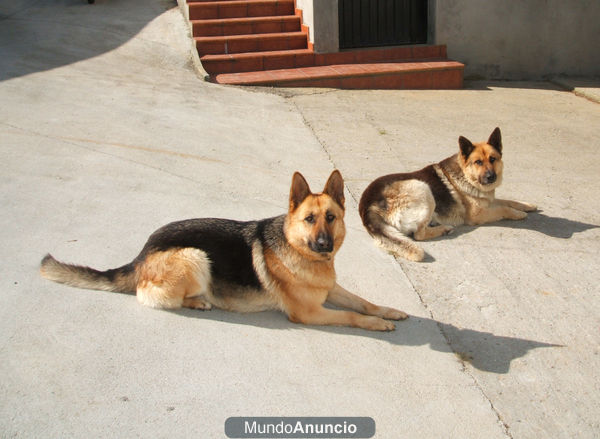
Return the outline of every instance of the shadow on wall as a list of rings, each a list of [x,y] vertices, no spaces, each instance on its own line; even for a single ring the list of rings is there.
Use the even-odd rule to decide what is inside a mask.
[[[562,347],[561,345],[510,337],[498,336],[491,333],[462,328],[430,319],[412,316],[404,321],[396,322],[396,330],[391,332],[374,332],[356,328],[300,325],[289,322],[284,314],[277,311],[246,314],[242,314],[218,310],[202,311],[187,309],[180,309],[172,312],[183,316],[279,330],[316,330],[353,337],[367,337],[384,341],[397,346],[415,346],[428,345],[435,351],[455,354],[460,361],[469,363],[477,369],[491,373],[504,374],[509,372],[511,361],[524,356],[533,348]]]
[[[176,0],[96,0],[95,4],[88,4],[87,0],[13,0],[0,3],[0,80],[4,80],[51,69],[94,57],[117,48],[132,38],[153,19],[177,5]]]

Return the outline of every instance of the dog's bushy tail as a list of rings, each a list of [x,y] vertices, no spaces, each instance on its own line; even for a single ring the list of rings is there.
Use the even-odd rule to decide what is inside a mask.
[[[40,272],[42,276],[47,279],[75,287],[124,293],[132,293],[136,291],[136,273],[133,263],[128,264],[121,267],[104,271],[100,271],[89,267],[64,263],[57,260],[48,253],[42,260],[40,266]]]
[[[378,214],[370,210],[366,210],[361,213],[363,224],[378,246],[391,253],[396,256],[402,257],[412,261],[418,262],[423,260],[425,253],[423,249],[410,238],[402,233],[394,227],[389,224]]]

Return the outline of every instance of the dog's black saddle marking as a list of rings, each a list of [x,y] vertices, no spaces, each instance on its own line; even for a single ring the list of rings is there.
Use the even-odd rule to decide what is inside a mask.
[[[155,251],[163,251],[175,248],[183,248],[190,247],[200,249],[206,253],[211,263],[211,275],[215,278],[219,278],[246,287],[261,289],[262,287],[253,265],[252,250],[253,243],[258,240],[264,247],[266,230],[273,227],[276,220],[284,217],[278,217],[257,221],[240,222],[235,220],[211,218],[192,219],[174,222],[163,226],[151,235],[137,259],[141,261],[149,254]]]

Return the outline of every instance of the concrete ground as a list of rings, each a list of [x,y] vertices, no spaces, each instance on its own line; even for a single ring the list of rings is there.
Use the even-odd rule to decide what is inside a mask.
[[[4,257],[0,272],[0,436],[5,437],[224,437],[224,422],[230,416],[369,416],[375,419],[378,438],[595,438],[600,436],[600,298],[598,294],[600,235],[599,147],[600,105],[549,83],[469,83],[459,91],[374,91],[242,89],[206,84],[193,68],[186,24],[174,2],[165,0],[98,0],[91,6],[82,0],[19,0],[0,4],[0,240]],[[217,311],[161,311],[140,307],[133,296],[75,289],[45,281],[37,275],[38,262],[47,251],[61,259],[105,269],[130,262],[153,230],[171,220],[208,216],[255,219],[285,212],[292,171],[300,170],[318,191],[334,167],[340,169],[347,183],[347,237],[336,264],[340,284],[377,303],[398,307],[412,315],[391,333],[373,333],[358,329],[310,327],[293,324],[278,312],[242,315]],[[496,125],[503,129],[505,174],[499,197],[527,200],[541,207],[524,221],[461,228],[452,235],[422,244],[429,256],[424,264],[396,260],[375,247],[360,223],[356,203],[367,184],[378,175],[416,169],[456,152],[458,135],[484,141]]]

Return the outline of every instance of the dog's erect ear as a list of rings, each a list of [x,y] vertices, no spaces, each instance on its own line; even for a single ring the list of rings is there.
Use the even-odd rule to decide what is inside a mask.
[[[337,203],[343,208],[345,203],[344,190],[344,185],[343,178],[341,174],[338,170],[334,170],[331,174],[324,188],[323,193],[329,195]]]
[[[295,172],[292,178],[289,201],[289,210],[294,211],[311,193],[309,186],[305,179],[299,172]]]
[[[465,160],[467,159],[474,149],[474,146],[471,141],[462,136],[459,137],[459,142],[460,150],[462,155]]]
[[[501,154],[502,154],[502,142],[500,128],[496,127],[490,136],[487,142],[488,144],[492,146]]]

